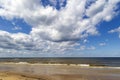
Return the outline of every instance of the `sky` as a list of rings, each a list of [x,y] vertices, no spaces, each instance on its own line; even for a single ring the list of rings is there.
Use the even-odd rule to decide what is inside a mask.
[[[120,0],[0,0],[0,57],[120,57]]]

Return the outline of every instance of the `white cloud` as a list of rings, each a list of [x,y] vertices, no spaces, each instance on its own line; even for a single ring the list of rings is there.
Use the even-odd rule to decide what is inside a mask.
[[[16,27],[12,28],[12,30],[22,30],[22,28],[18,26],[14,26]]]
[[[80,46],[80,49],[78,50],[85,50],[86,48],[86,46]]]
[[[99,43],[100,46],[105,46],[106,44],[104,41],[103,43]]]
[[[86,38],[85,40],[84,38],[83,43],[88,43],[89,42]]]
[[[97,48],[93,46],[91,46],[86,49],[91,50],[95,50]]]
[[[120,27],[117,28],[109,31],[108,33],[118,33],[119,35],[119,39],[120,37]]]
[[[79,51],[84,50],[95,50],[97,48],[94,46],[88,46],[82,45],[81,44],[80,49],[77,49],[78,51],[81,50]]]
[[[106,1],[107,0],[98,0],[90,6],[86,11],[87,16],[89,16],[89,17],[93,16],[102,11],[103,11]]]
[[[11,45],[7,45],[8,43],[13,42],[12,45],[16,46],[18,46],[16,48],[25,50],[29,50],[45,52],[58,52],[71,50],[75,50],[75,47],[82,46],[77,41],[92,35],[97,35],[99,32],[96,26],[102,21],[108,21],[112,19],[115,15],[118,12],[115,12],[116,6],[117,8],[117,3],[120,2],[120,0],[96,0],[95,3],[93,3],[87,8],[84,7],[87,5],[88,0],[68,0],[66,6],[63,8],[59,10],[54,9],[52,6],[49,6],[43,7],[41,3],[40,5],[40,0],[1,0],[0,3],[0,16],[5,19],[10,20],[14,19],[15,18],[20,19],[18,18],[22,19],[28,24],[32,26],[32,29],[29,34],[19,33],[14,33],[12,34],[4,31],[0,31],[0,37],[1,35],[4,40],[4,38],[8,38],[7,44],[2,46],[11,46]],[[88,49],[96,49],[93,46]],[[50,0],[53,1],[53,4],[57,3],[54,1],[56,0]],[[63,1],[64,0],[61,0],[61,4]],[[87,16],[87,18],[83,18],[86,16]]]

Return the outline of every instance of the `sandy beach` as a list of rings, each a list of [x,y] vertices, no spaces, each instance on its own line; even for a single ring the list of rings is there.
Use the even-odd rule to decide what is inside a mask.
[[[0,80],[42,80],[38,78],[34,78],[29,76],[30,77],[18,74],[11,73],[7,72],[0,72]]]
[[[120,80],[120,69],[118,68],[114,69],[116,68],[112,68],[92,67],[84,66],[82,67],[77,65],[73,65],[57,64],[29,64],[23,63],[25,64],[19,63],[20,64],[10,63],[0,63],[0,80]]]

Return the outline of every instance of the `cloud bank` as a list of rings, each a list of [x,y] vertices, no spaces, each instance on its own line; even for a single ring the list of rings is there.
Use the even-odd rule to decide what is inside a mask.
[[[117,13],[117,9],[118,5],[117,5],[120,1],[120,0],[67,0],[67,4],[63,7],[62,5],[64,4],[64,0],[59,0],[61,7],[58,11],[55,7],[57,5],[56,0],[50,0],[50,2],[54,4],[51,6],[52,5],[43,6],[41,0],[0,0],[0,16],[4,19],[9,20],[18,19],[22,19],[28,24],[32,27],[32,29],[29,34],[23,33],[10,33],[6,31],[0,31],[0,41],[0,52],[4,52],[6,50],[13,53],[17,51],[21,51],[22,53],[27,51],[43,53],[65,53],[68,51],[81,50],[81,43],[79,43],[79,41],[88,37],[89,36],[93,36],[98,34],[100,32],[97,30],[97,26],[100,22],[105,21],[109,21],[114,18],[114,17]],[[86,48],[89,49],[95,49],[94,47]]]

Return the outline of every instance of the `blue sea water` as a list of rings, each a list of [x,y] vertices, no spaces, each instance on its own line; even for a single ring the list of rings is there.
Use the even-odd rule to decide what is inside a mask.
[[[75,65],[80,64],[89,64],[91,66],[101,66],[116,67],[120,67],[120,58],[118,57],[43,57],[37,58],[39,57],[34,57],[30,58],[32,57],[21,58],[15,57],[17,58],[0,58],[0,62],[13,62],[17,63],[20,62],[35,63],[46,63],[57,64],[55,63],[62,64],[69,64],[67,65],[72,64],[77,64]]]

